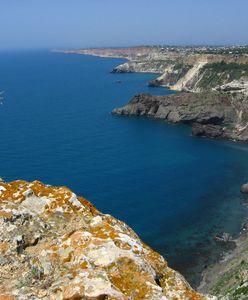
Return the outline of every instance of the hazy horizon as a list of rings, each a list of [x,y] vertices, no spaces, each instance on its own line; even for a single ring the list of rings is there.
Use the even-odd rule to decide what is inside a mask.
[[[248,20],[247,16],[248,4],[247,0],[211,0],[207,1],[199,0],[180,0],[168,1],[164,0],[150,1],[146,0],[126,1],[107,0],[103,2],[99,0],[21,0],[3,0],[0,4],[2,15],[0,21],[0,35],[1,41],[0,50],[15,49],[45,49],[60,48],[125,47],[148,45],[174,45],[185,46],[208,45],[212,46],[231,45],[243,45],[248,44]]]

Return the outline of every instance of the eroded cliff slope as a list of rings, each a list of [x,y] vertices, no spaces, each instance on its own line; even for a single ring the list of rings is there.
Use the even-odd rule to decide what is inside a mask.
[[[65,300],[80,299],[143,299],[156,300],[177,299],[185,300],[190,299],[201,300],[214,298],[202,295],[194,291],[180,274],[169,268],[164,258],[143,243],[133,231],[124,223],[111,216],[100,213],[95,207],[82,197],[78,197],[66,187],[54,187],[35,181],[30,183],[20,180],[9,183],[0,182],[0,300],[23,299],[61,299]]]

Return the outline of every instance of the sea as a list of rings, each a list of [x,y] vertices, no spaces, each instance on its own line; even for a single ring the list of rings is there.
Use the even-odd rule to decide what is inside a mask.
[[[214,237],[225,232],[237,237],[248,214],[247,207],[248,199],[240,193],[240,185],[248,180],[248,146],[240,143],[192,137],[190,126],[168,124],[163,121],[140,117],[123,117],[110,115],[113,109],[125,105],[136,93],[150,93],[156,95],[166,95],[173,92],[163,88],[150,88],[147,84],[157,74],[111,74],[110,71],[117,65],[123,63],[125,59],[117,59],[29,50],[31,51],[0,51],[0,91],[4,91],[4,99],[0,108],[0,177],[7,181],[22,179],[30,181],[38,180],[51,185],[67,186],[79,195],[83,195],[101,211],[122,220],[135,230],[143,241],[162,254],[167,260],[169,265],[179,271],[195,286],[199,283],[201,272],[209,265],[221,257],[228,247],[215,241]]]

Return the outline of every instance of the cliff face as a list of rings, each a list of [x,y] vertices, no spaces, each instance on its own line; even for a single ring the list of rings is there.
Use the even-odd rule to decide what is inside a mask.
[[[65,300],[80,299],[154,299],[158,300],[175,299],[195,299],[199,300],[208,299],[214,299],[195,292],[180,274],[168,267],[164,258],[143,243],[133,231],[124,223],[110,216],[100,213],[95,207],[82,197],[78,197],[66,187],[54,187],[43,184],[37,181],[29,183],[19,180],[11,183],[0,182],[0,300],[23,299],[61,299]]]
[[[191,123],[196,122],[204,124],[209,123],[216,124],[229,123],[235,116],[235,111],[233,108],[229,99],[225,97],[220,98],[212,96],[210,98],[208,94],[204,95],[185,93],[183,94],[175,94],[167,96],[153,96],[149,94],[139,94],[133,97],[133,99],[125,106],[121,108],[113,110],[113,114],[132,115],[136,115],[138,116],[145,115],[167,120],[174,123],[178,122]]]

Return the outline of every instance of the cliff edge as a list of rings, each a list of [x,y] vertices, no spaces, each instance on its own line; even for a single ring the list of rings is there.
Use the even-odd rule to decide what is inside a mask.
[[[169,268],[164,258],[154,251],[140,240],[138,236],[124,223],[109,215],[102,214],[89,202],[85,199],[77,196],[66,187],[54,187],[35,181],[30,183],[20,180],[9,183],[0,182],[0,300],[23,299],[52,299],[56,300],[91,299],[146,299],[153,300],[180,299],[184,300],[189,299],[202,300],[214,298],[195,292],[180,274]]]

